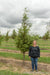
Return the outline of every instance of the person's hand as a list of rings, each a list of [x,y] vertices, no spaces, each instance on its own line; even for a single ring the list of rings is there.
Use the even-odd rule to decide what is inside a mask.
[[[39,56],[38,59],[40,58]]]
[[[30,56],[29,57],[30,59]]]

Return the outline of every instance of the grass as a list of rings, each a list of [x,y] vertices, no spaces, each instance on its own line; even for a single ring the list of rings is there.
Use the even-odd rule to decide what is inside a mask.
[[[14,47],[16,48],[12,47],[1,47],[0,45],[0,49],[6,49],[17,50],[18,52],[19,48]],[[45,52],[50,53],[50,50],[40,50],[40,52]]]
[[[6,47],[0,46],[0,49],[7,49],[16,50],[20,50],[18,48],[14,47],[10,47],[6,46],[8,47],[4,46]]]
[[[16,48],[15,41],[13,39],[9,39],[7,43],[5,40],[3,40],[1,45],[0,48],[1,50],[1,48],[5,49],[18,50],[20,49]],[[46,49],[50,49],[50,40],[41,40],[43,39],[39,40],[41,39],[37,40],[37,46],[38,44],[40,48],[46,50]]]
[[[19,48],[16,48],[15,41],[13,39],[9,39],[7,43],[5,40],[3,40],[1,45],[0,48],[1,49],[8,49],[15,50],[19,50]],[[46,50],[46,49],[50,49],[50,40],[45,40],[47,41],[43,40],[37,40],[37,45],[38,43],[39,47],[44,49],[43,51],[41,48],[41,52],[49,52],[50,54],[50,50]],[[49,46],[48,47],[48,45],[49,45]]]
[[[4,52],[0,52],[0,56],[4,57],[8,58],[6,57],[11,58],[23,60],[23,54],[10,53]],[[38,60],[39,62],[48,63],[50,64],[50,57],[40,57]],[[27,54],[25,57],[25,60],[29,60],[30,62],[30,59]]]
[[[0,75],[31,75],[29,74],[22,74],[15,72],[10,71],[6,70],[0,70]]]
[[[45,52],[50,53],[50,50],[40,50],[40,52]]]
[[[50,49],[50,45],[49,47],[45,46],[40,47],[42,46],[38,46],[42,49],[42,48],[45,49],[43,50]]]

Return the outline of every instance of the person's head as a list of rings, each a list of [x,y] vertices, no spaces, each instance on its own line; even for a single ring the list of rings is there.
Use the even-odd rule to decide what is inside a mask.
[[[33,42],[33,45],[36,45],[37,43],[35,39]]]

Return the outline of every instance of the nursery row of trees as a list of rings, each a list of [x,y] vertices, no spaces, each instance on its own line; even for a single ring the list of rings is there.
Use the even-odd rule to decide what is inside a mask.
[[[11,36],[9,36],[9,31],[7,32],[5,36],[1,35],[1,32],[0,35],[0,46],[3,39],[6,40],[7,43],[9,39],[10,38],[14,39],[16,43],[16,47],[20,49],[23,54],[23,63],[24,65],[25,56],[25,52],[29,50],[29,46],[32,45],[32,41],[34,40],[43,39],[49,39],[50,37],[49,36],[49,32],[47,30],[47,33],[42,37],[41,37],[38,35],[33,35],[29,34],[30,27],[32,26],[32,25],[29,20],[28,14],[28,10],[25,8],[22,20],[22,24],[18,31],[18,34],[14,29]]]
[[[0,45],[1,43],[1,42],[3,39],[8,42],[8,41],[10,38],[15,39],[17,38],[18,34],[15,30],[16,29],[14,29],[11,36],[9,36],[9,31],[7,31],[6,35],[1,35],[1,31],[0,34]],[[47,31],[44,36],[40,37],[42,36],[36,35],[31,35],[33,36],[29,35],[30,36],[35,40],[39,40],[40,39],[46,40],[50,39],[50,36],[49,31]]]

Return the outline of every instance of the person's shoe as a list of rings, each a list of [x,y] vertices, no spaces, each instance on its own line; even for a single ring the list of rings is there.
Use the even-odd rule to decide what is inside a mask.
[[[34,70],[37,72],[38,72],[38,70]]]

